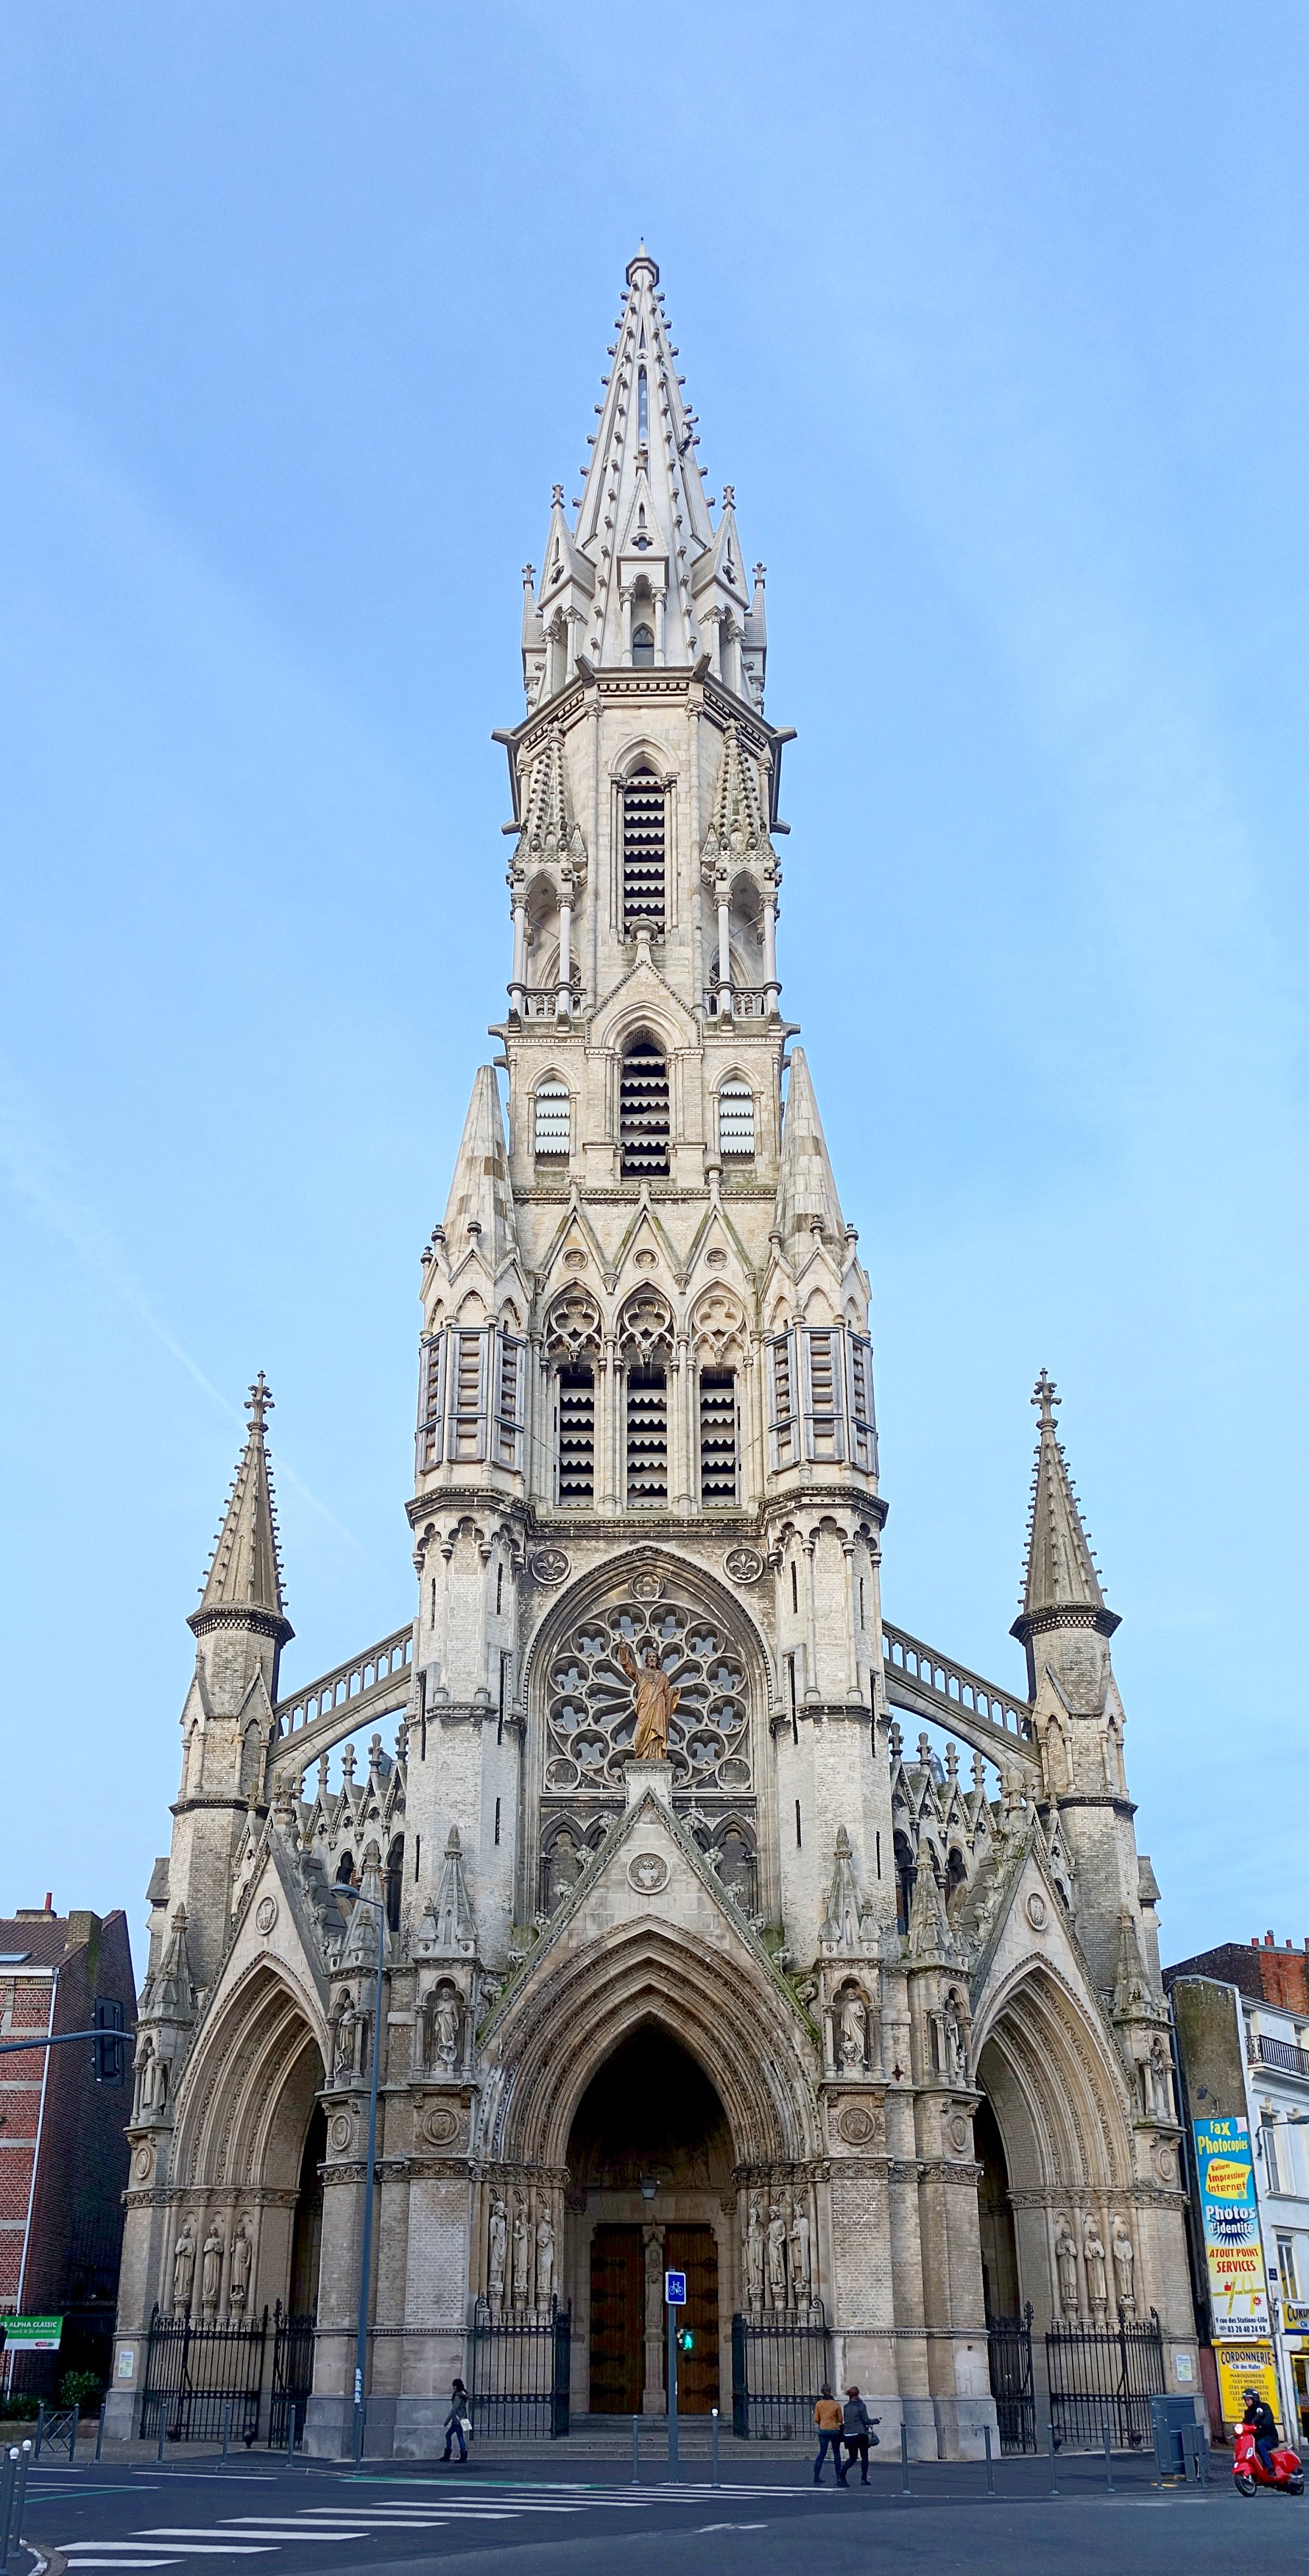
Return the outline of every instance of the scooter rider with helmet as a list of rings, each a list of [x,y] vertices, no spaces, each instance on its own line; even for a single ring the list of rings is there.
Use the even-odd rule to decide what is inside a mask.
[[[1277,2422],[1271,2409],[1252,2388],[1244,2390],[1245,2408],[1243,2423],[1254,2431],[1255,2448],[1268,2479],[1275,2482],[1276,2472],[1272,2455],[1278,2439]]]

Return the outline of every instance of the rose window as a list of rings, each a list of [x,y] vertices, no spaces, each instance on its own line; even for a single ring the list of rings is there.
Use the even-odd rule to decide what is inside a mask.
[[[633,1685],[618,1659],[619,1640],[625,1641],[640,1664],[651,1646],[679,1699],[669,1724],[668,1754],[678,1795],[716,1792],[735,1797],[751,1788],[747,1675],[741,1654],[720,1622],[671,1599],[625,1600],[580,1623],[552,1658],[548,1676],[547,1739],[544,1785],[547,1794],[622,1793],[624,1764],[632,1758],[635,1717]]]

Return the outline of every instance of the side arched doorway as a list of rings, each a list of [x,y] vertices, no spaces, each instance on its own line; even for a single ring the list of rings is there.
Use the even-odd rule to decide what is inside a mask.
[[[679,2411],[707,2414],[729,2382],[733,2260],[731,2208],[733,2152],[729,2125],[717,2091],[697,2061],[660,2022],[646,2021],[622,2040],[591,2078],[572,2118],[567,2155],[569,2182],[565,2283],[572,2296],[575,2338],[586,2358],[585,2406],[593,2415],[666,2412],[666,2320],[662,2279],[666,2267],[685,2270],[689,2299],[683,2322],[693,2341],[678,2362]]]

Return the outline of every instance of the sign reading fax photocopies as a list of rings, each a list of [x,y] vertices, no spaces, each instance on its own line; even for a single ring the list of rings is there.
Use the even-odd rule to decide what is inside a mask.
[[[1210,2301],[1215,2339],[1234,2342],[1267,2337],[1269,2319],[1267,2280],[1260,2233],[1250,2133],[1246,2119],[1233,2117],[1193,2122]]]

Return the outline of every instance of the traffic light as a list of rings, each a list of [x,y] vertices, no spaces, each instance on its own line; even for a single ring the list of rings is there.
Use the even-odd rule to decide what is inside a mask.
[[[123,2004],[119,2001],[96,1997],[92,2010],[92,2023],[96,2035],[92,2041],[92,2063],[94,2079],[97,2083],[118,2083],[123,2077],[127,2037],[123,2028]]]

